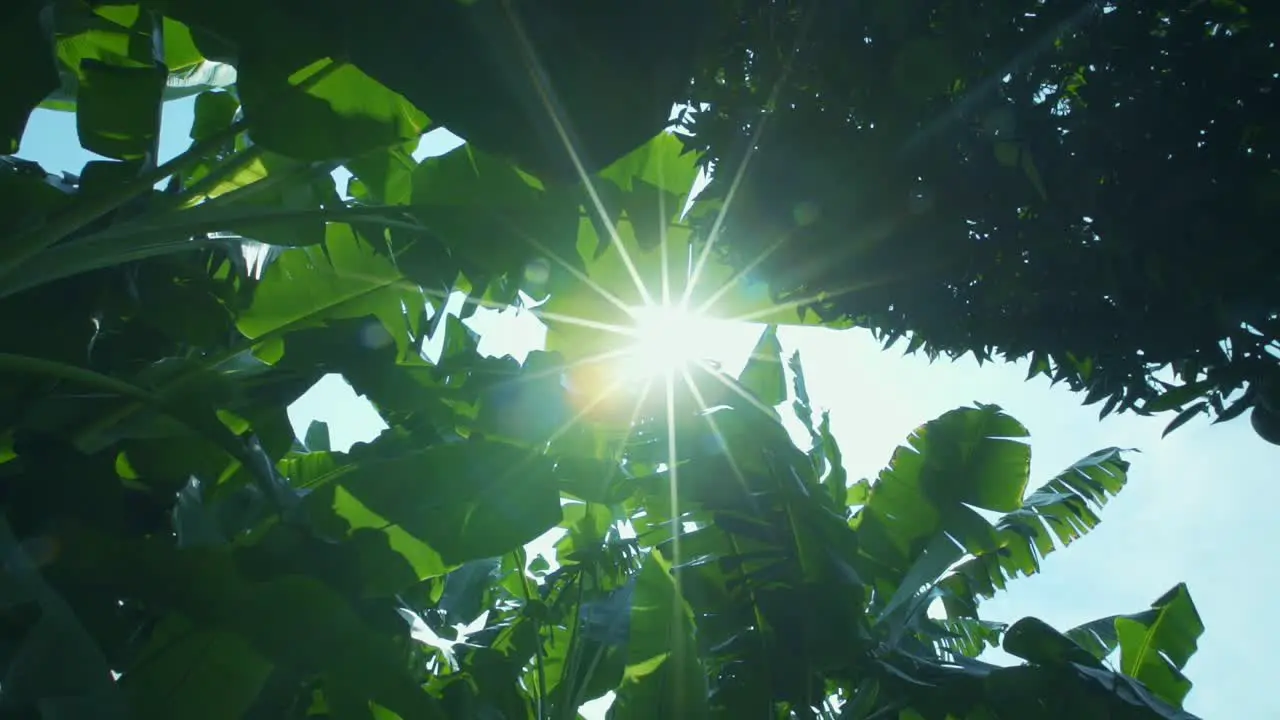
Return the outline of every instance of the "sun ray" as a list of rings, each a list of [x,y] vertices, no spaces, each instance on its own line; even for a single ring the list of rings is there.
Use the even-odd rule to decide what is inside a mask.
[[[797,299],[781,302],[769,307],[732,317],[728,321],[737,322],[754,322],[783,310],[795,309],[818,302],[835,299],[846,295],[879,287],[902,278],[907,274],[905,270],[901,275],[849,284],[841,288],[824,291]]]
[[[562,267],[574,277],[603,298],[621,310],[625,311],[627,306],[620,298],[609,292],[583,272],[565,260],[557,253],[548,248],[544,244],[512,227],[525,241]]]
[[[637,396],[637,403],[633,410],[628,423],[628,428],[634,428],[637,423],[645,401],[652,390],[652,380],[648,380],[645,384],[641,391]],[[628,439],[631,433],[630,429],[628,431]]]
[[[796,310],[814,303],[839,297],[847,294],[880,286],[883,282],[872,282],[868,281],[857,285],[851,285],[839,290],[827,291],[796,299],[780,302],[772,306],[734,316],[730,321],[747,323],[762,322],[766,318],[777,313],[788,310]]]
[[[461,296],[462,305],[496,311],[506,310],[510,305],[501,302],[489,301],[466,294],[454,289],[442,290],[419,285],[405,279],[395,281],[392,285],[419,292],[425,297],[438,303],[440,312],[454,296]],[[639,334],[635,327],[605,322],[542,310],[537,307],[524,307],[523,311],[529,313],[543,322],[560,323],[636,338]],[[571,265],[532,238],[525,238],[535,247],[547,254],[549,258],[561,264],[579,280],[611,304],[631,317],[635,315],[634,308],[628,306],[619,298],[606,291],[584,273]],[[363,273],[339,272],[344,277],[377,281],[383,280],[375,275]]]
[[[455,290],[443,291],[423,287],[406,280],[400,280],[392,284],[406,290],[417,291],[440,306],[432,313],[443,313],[448,302],[460,295],[462,304],[495,311],[507,309],[507,304],[487,301],[462,294]],[[583,318],[543,311],[535,307],[528,307],[522,309],[542,321],[548,320],[597,330],[635,339],[641,338],[638,328],[595,321]],[[521,376],[516,382],[528,382],[569,369],[619,359],[632,352],[632,348],[623,347],[592,354],[557,368],[529,373]],[[366,277],[364,273],[342,273],[344,277],[357,278]],[[367,279],[372,280],[381,279],[367,274]],[[614,385],[620,387],[625,380]],[[631,312],[624,304],[623,310]]]
[[[725,322],[757,322],[766,317],[785,310],[794,309],[817,302],[841,297],[848,294],[882,286],[887,283],[906,278],[909,272],[915,272],[923,269],[918,266],[911,271],[904,270],[892,276],[850,284],[838,289],[824,291],[793,300],[774,303],[765,308],[724,318]],[[715,291],[695,312],[706,313],[713,309],[713,305],[720,300],[736,285],[744,280],[746,275],[752,268],[790,238],[784,237],[762,253],[761,257],[738,272]],[[932,265],[939,267],[944,264],[939,261]]]
[[[640,414],[649,395],[652,391],[652,379],[645,383],[637,397],[637,401],[628,420],[626,434],[624,437],[624,443],[629,443],[638,425]]]
[[[543,311],[536,308],[526,310],[539,319],[544,319],[556,322],[623,335],[632,336],[636,334],[635,329],[619,325],[587,319],[565,314]]]
[[[454,289],[444,290],[436,290],[418,286],[407,280],[403,282],[407,289],[421,289],[423,295],[440,303],[442,309],[456,295],[463,295],[460,301],[465,306],[470,306],[498,312],[507,308],[508,304],[491,301],[486,301],[482,298],[477,298]]]
[[[708,312],[714,304],[720,301],[729,290],[745,279],[747,275],[794,236],[794,230],[783,235],[749,264],[737,272],[699,306],[696,312],[701,313]]]
[[[673,567],[679,567],[682,562],[681,542],[682,524],[679,506],[679,486],[678,473],[679,457],[677,442],[673,372],[667,372],[663,378],[665,382],[668,453],[669,497],[672,510],[672,555],[671,562]],[[677,596],[681,591],[679,573],[673,573],[673,580],[676,586]]]
[[[733,383],[726,380],[722,374],[707,366],[700,364],[700,367],[717,381],[746,401],[754,408],[771,417],[776,412],[774,408],[769,407]]]
[[[659,233],[659,254],[661,269],[661,304],[669,307],[671,300],[671,280],[670,275],[668,238],[664,194],[659,192],[657,200],[658,223]]]
[[[748,486],[745,476],[733,455],[729,450],[728,443],[718,424],[715,420],[704,398],[687,369],[683,369],[683,377],[688,389],[701,410],[712,432],[716,437],[730,467],[731,472],[742,488],[747,491]],[[753,505],[755,498],[751,498]],[[708,368],[703,369],[711,372]],[[748,497],[751,497],[748,491]]]
[[[610,220],[596,189],[590,179],[584,177],[583,183],[603,225],[608,229],[611,243],[621,259],[642,299],[646,304],[654,302],[648,289],[640,275],[636,266],[620,237],[615,226]]]
[[[742,161],[735,172],[724,202],[715,220],[693,269],[684,293],[686,305],[709,258],[726,216],[735,199],[738,190],[770,116],[766,113],[757,125],[753,132]],[[792,63],[807,35],[813,19],[818,0],[814,0],[804,15],[794,44],[779,76],[770,91],[766,107],[775,107],[782,88],[791,71]]]
[[[510,0],[505,0],[504,8],[520,43],[522,55],[531,80],[565,150],[603,225],[608,229],[612,241],[644,302],[652,303],[648,290],[640,276],[634,262],[624,247],[615,227],[611,222],[591,178],[586,170],[570,136],[561,112],[557,108],[558,103],[553,96],[553,89],[549,87],[546,74],[521,22],[510,6]]]
[[[714,221],[698,258],[694,263],[693,270],[684,291],[684,302],[688,302],[705,266],[708,261],[728,211],[734,200],[749,163],[755,152],[755,147],[759,137],[766,123],[763,119],[753,135],[752,140],[744,157],[730,184],[724,203]]]

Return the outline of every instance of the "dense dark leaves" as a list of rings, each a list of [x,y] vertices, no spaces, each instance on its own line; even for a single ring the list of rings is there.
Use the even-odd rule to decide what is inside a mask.
[[[1280,335],[1275,277],[1280,263],[1273,237],[1280,179],[1277,161],[1280,14],[1270,2],[1040,3],[898,3],[881,0],[864,3],[747,3],[741,23],[724,23],[717,63],[702,70],[693,93],[708,109],[692,117],[693,143],[719,169],[709,193],[727,200],[722,245],[738,267],[750,266],[778,297],[812,303],[828,320],[846,316],[889,341],[910,333],[912,347],[935,355],[1030,358],[1033,372],[1064,381],[1109,411],[1157,412],[1195,404],[1219,416],[1239,389],[1277,373],[1276,355],[1264,349]],[[1183,388],[1166,391],[1155,377],[1170,369]],[[750,159],[740,188],[737,169]]]

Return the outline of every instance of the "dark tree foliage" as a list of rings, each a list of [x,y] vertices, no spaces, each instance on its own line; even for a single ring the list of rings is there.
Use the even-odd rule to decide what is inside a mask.
[[[736,22],[724,22],[719,57],[696,79],[694,96],[707,108],[690,120],[694,144],[720,170],[709,191],[727,199],[743,161],[750,160],[721,229],[722,245],[738,267],[749,267],[780,297],[806,301],[819,315],[871,328],[888,345],[902,337],[930,355],[1030,358],[1033,373],[1064,381],[1108,412],[1181,410],[1171,427],[1206,412],[1226,421],[1259,404],[1253,423],[1260,429],[1279,424],[1257,401],[1276,370],[1280,325],[1280,250],[1274,231],[1280,212],[1280,50],[1280,6],[1268,1],[1176,0],[1130,3],[1012,0],[985,2],[872,0],[852,3],[799,1],[748,3]]]

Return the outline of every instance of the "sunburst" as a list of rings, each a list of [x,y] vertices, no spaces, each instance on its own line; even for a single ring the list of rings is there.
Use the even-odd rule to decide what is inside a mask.
[[[520,54],[540,100],[590,200],[591,208],[607,230],[642,303],[629,307],[578,269],[534,243],[551,260],[617,309],[628,322],[612,325],[581,318],[540,314],[543,321],[588,327],[621,336],[619,347],[575,362],[574,367],[591,380],[577,392],[582,398],[579,412],[561,429],[563,433],[592,414],[594,409],[616,399],[635,403],[621,418],[629,435],[650,395],[658,390],[665,405],[669,455],[667,466],[672,514],[673,565],[682,564],[680,541],[682,522],[678,499],[679,455],[675,430],[678,394],[693,398],[717,436],[719,431],[691,374],[695,371],[708,372],[757,408],[771,410],[727,381],[705,360],[717,355],[716,338],[724,336],[723,328],[743,319],[714,319],[716,303],[727,287],[743,281],[744,269],[697,307],[691,307],[695,288],[700,282],[729,206],[733,203],[753,152],[749,152],[734,173],[726,200],[699,255],[687,258],[669,258],[664,222],[658,226],[665,232],[659,244],[663,256],[661,288],[648,288],[609,219],[591,178],[586,172],[572,134],[536,52],[524,34],[518,16],[507,14],[522,45]],[[687,270],[686,277],[673,279],[683,291],[673,298],[669,259],[680,260]],[[771,92],[771,105],[783,84],[786,71]],[[754,148],[766,124],[760,123],[750,146]],[[666,213],[661,198],[655,212],[662,218]],[[785,242],[783,237],[771,251]],[[679,592],[679,575],[674,578]],[[807,13],[805,26],[813,15]]]
[[[633,323],[630,334],[632,343],[623,353],[618,368],[619,379],[625,383],[675,377],[687,371],[690,367],[717,356],[716,339],[724,334],[725,321],[715,319],[679,304],[671,303],[656,303],[628,309]]]
[[[734,200],[752,155],[750,151],[733,173],[731,185],[720,214],[698,256],[687,258],[687,277],[674,279],[683,290],[673,299],[666,237],[661,238],[663,276],[660,289],[648,287],[608,218],[590,176],[586,172],[569,126],[534,47],[528,41],[515,13],[508,15],[521,42],[520,53],[530,80],[590,200],[591,209],[605,225],[642,303],[630,307],[563,259],[547,253],[552,260],[620,311],[619,315],[630,322],[611,326],[583,318],[541,315],[543,321],[588,327],[619,335],[621,347],[577,361],[574,366],[592,380],[578,390],[583,399],[580,412],[569,424],[580,422],[595,408],[613,398],[628,398],[635,403],[631,412],[624,413],[632,427],[649,394],[661,386],[669,426],[673,426],[677,392],[693,397],[705,415],[705,403],[690,374],[694,370],[709,371],[712,376],[724,380],[705,360],[717,355],[716,338],[725,336],[721,329],[741,319],[713,319],[716,301],[730,285],[741,283],[745,270],[737,274],[697,307],[692,307],[693,290],[701,281],[724,218]],[[673,563],[679,565],[679,513],[677,505],[677,459],[676,438],[671,436],[669,464],[675,539]],[[775,101],[785,79],[786,71],[771,91],[771,103]],[[752,405],[765,409],[758,401],[733,387]],[[758,124],[753,140],[758,141],[766,123]],[[659,215],[665,215],[665,208],[657,207]],[[805,26],[813,17],[807,12]]]

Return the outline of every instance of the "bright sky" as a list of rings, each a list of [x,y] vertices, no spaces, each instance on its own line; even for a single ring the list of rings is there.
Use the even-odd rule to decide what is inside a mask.
[[[1025,383],[1026,364],[929,363],[924,357],[902,357],[899,350],[882,351],[864,330],[840,331],[785,327],[780,334],[786,352],[801,351],[811,398],[829,411],[851,477],[872,477],[914,427],[958,406],[976,402],[997,403],[1031,430],[1034,487],[1088,453],[1106,446],[1134,447],[1130,486],[1102,512],[1103,524],[1069,549],[1048,557],[1043,574],[1011,583],[1010,590],[984,605],[985,618],[1008,622],[1032,614],[1063,630],[1102,616],[1140,611],[1180,580],[1187,582],[1207,628],[1199,650],[1186,669],[1195,686],[1185,706],[1200,717],[1280,718],[1280,700],[1275,700],[1273,655],[1280,639],[1272,608],[1280,584],[1275,515],[1280,506],[1280,448],[1265,444],[1252,433],[1247,418],[1211,427],[1204,419],[1191,422],[1162,442],[1159,435],[1170,417],[1113,416],[1099,423],[1096,407],[1081,407],[1082,396],[1039,379]],[[313,418],[327,421],[336,450],[377,435],[382,421],[339,379],[329,377],[290,408],[300,434]],[[77,172],[92,156],[78,146],[73,115],[38,110],[30,124],[19,156],[40,162],[48,172]],[[740,325],[719,329],[710,346],[729,369],[741,368],[760,328]],[[193,101],[169,103],[161,139],[162,160],[186,148]],[[425,137],[417,157],[444,152],[457,140],[435,132]],[[540,343],[536,322],[524,315],[519,332],[527,349]],[[513,320],[480,314],[474,329]],[[481,342],[483,352],[509,351],[491,337]]]

